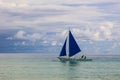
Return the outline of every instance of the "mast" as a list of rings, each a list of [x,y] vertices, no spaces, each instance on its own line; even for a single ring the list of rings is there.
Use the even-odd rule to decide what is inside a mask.
[[[76,54],[81,51],[81,50],[78,45],[73,36],[70,30],[69,31],[69,55],[67,56],[71,57],[75,55]]]
[[[68,59],[69,57],[69,30],[68,32],[67,35],[68,33],[67,40],[66,46],[67,45],[66,47],[67,57]],[[70,31],[70,28],[69,29]]]

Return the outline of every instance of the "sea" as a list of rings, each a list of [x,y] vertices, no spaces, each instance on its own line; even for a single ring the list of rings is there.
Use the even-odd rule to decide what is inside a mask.
[[[29,53],[31,54],[25,53],[21,53],[17,54],[15,53],[5,54],[1,53],[0,56],[0,80],[120,80],[120,55],[87,55],[87,58],[91,58],[94,60],[90,61],[78,61],[72,62],[68,61],[66,62],[62,62],[58,59],[56,54],[43,54]]]

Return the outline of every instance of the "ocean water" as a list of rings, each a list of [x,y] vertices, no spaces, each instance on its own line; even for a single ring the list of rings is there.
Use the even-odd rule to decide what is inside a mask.
[[[62,62],[57,59],[57,55],[51,54],[0,54],[0,80],[119,80],[120,78],[120,55],[112,56],[114,55],[108,56],[110,55],[104,56],[98,56],[92,55],[87,57],[94,59],[92,60],[94,61],[88,61],[84,62],[78,61],[80,62]]]

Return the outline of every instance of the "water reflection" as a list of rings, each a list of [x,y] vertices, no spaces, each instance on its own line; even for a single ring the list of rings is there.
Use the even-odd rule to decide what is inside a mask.
[[[78,66],[79,64],[79,62],[77,61],[70,61],[68,62],[69,66]]]
[[[60,61],[61,63],[67,66],[76,66],[80,65],[80,62],[78,61]]]
[[[67,80],[73,80],[77,78],[79,78],[78,71],[79,73],[79,69],[77,68],[80,68],[80,61],[59,61],[62,63],[59,63],[63,65],[60,67],[61,72],[62,71],[64,75],[64,79]]]

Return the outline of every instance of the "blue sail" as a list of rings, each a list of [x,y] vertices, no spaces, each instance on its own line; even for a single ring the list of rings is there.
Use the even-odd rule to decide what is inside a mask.
[[[62,48],[61,52],[59,56],[66,56],[66,47],[67,37]]]
[[[69,57],[71,57],[81,51],[74,38],[70,30],[69,33]]]

